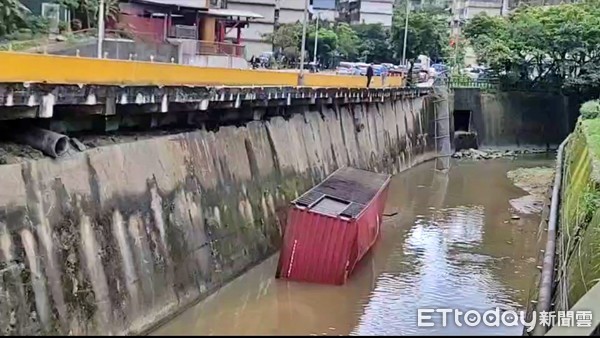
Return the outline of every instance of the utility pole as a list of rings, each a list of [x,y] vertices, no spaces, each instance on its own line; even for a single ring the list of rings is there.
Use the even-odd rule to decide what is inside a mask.
[[[305,57],[305,52],[306,34],[307,28],[308,14],[308,10],[309,0],[305,0],[304,14],[303,25],[302,42],[301,46],[300,67],[300,81],[299,85],[303,85],[303,77]]]
[[[105,12],[104,6],[105,8],[104,0],[100,0],[99,2],[98,21],[98,30],[97,53],[97,58],[102,58],[103,50],[103,44],[105,29],[105,17],[104,10]]]
[[[410,0],[406,0],[406,10],[405,19],[404,38],[403,50],[402,59],[402,64],[406,66],[406,57],[407,41],[409,14],[410,4]]]
[[[318,39],[318,33],[319,25],[320,13],[317,13],[316,26],[315,37],[314,52],[313,61],[315,67],[317,63],[317,57]]]
[[[501,16],[507,16],[508,14],[508,0],[502,0],[502,3]]]

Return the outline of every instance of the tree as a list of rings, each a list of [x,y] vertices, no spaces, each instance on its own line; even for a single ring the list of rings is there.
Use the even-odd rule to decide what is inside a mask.
[[[480,62],[487,65],[506,82],[531,87],[562,87],[595,85],[586,81],[595,81],[596,77],[592,75],[600,61],[600,2],[594,0],[585,2],[545,7],[521,7],[507,18],[492,18],[481,15],[472,19],[465,28],[464,32],[474,48]]]
[[[319,23],[319,34],[317,50],[317,56],[325,66],[333,66],[334,60],[337,56],[341,56],[349,60],[353,60],[357,57],[360,44],[360,40],[353,28],[349,25],[345,23],[340,23],[335,25],[322,19]],[[300,56],[302,36],[302,24],[298,22],[297,23],[283,24],[273,33],[264,35],[263,38],[267,41],[272,42],[275,50],[280,51],[289,61],[293,61]],[[312,59],[314,51],[315,32],[316,28],[314,23],[307,27],[306,52],[307,62]]]
[[[74,13],[74,17],[82,22],[84,28],[93,28],[98,26],[98,16],[100,1],[98,0],[58,0],[57,2],[65,7],[73,13]],[[118,15],[120,11],[119,6],[119,0],[105,0],[105,19],[116,21],[118,19]]]
[[[360,43],[360,39],[355,31],[349,24],[345,23],[340,23],[335,27],[335,31],[337,35],[338,39],[338,51],[340,56],[348,60],[353,60],[357,58],[359,51]]]
[[[449,44],[449,37],[448,16],[444,10],[436,7],[423,7],[423,8],[409,13],[406,55],[407,59],[413,59],[422,54],[428,56],[434,60],[442,60],[446,55]],[[404,45],[406,12],[402,8],[398,8],[394,16],[394,23],[392,29],[392,43],[395,54],[399,60],[401,58]]]
[[[27,26],[26,24],[23,5],[17,0],[0,0],[0,37],[4,37],[7,35],[17,31],[19,28]]]
[[[319,28],[318,32],[317,49],[317,56],[322,65],[331,66],[331,62],[333,57],[333,52],[337,50],[338,46],[338,37],[336,33],[332,30],[327,28]],[[314,52],[314,44],[316,35],[314,30],[308,37],[307,42],[307,51],[309,54],[311,60]]]
[[[302,25],[299,23],[291,23],[289,24],[283,24],[278,27],[273,33],[266,34],[263,36],[265,41],[272,42],[275,49],[284,51],[283,50],[290,47],[297,48],[301,45],[302,31]]]
[[[358,58],[363,62],[373,63],[394,62],[394,57],[393,52],[390,47],[390,39],[389,30],[385,29],[381,24],[360,24],[352,26],[352,27],[361,43],[358,48]]]

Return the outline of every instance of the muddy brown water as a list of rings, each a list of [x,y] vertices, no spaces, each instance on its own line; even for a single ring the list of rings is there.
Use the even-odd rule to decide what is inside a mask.
[[[448,175],[434,174],[432,162],[425,163],[393,177],[385,213],[399,212],[394,216],[386,217],[380,239],[354,272],[345,286],[332,286],[288,282],[274,278],[278,255],[272,257],[156,330],[155,335],[397,335],[427,334],[446,335],[477,334],[520,335],[522,326],[511,327],[455,326],[450,320],[448,326],[421,327],[417,326],[417,309],[441,308],[484,311],[498,307],[505,309],[524,309],[536,273],[537,239],[540,216],[535,214],[519,214],[520,220],[510,220],[517,212],[508,201],[528,194],[507,179],[507,172],[520,167],[553,166],[554,155],[538,155],[511,160],[501,159],[480,162],[468,161],[454,161]]]

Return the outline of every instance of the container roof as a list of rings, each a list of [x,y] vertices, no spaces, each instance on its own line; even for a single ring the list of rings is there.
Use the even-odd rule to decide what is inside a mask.
[[[319,184],[311,189],[295,200],[292,203],[298,206],[305,207],[318,212],[333,216],[343,216],[351,218],[357,217],[366,207],[377,194],[389,181],[391,175],[376,173],[350,167],[345,167],[339,169],[332,174]]]

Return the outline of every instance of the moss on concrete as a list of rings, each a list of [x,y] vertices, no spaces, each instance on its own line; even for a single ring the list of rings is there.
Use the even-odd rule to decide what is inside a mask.
[[[580,121],[584,130],[585,135],[588,146],[593,155],[592,157],[593,161],[592,164],[594,169],[593,170],[594,177],[595,177],[597,181],[600,177],[598,171],[598,161],[600,161],[600,118],[592,119]]]
[[[600,188],[597,170],[600,159],[600,119],[579,121],[566,149],[564,181],[562,196],[559,243],[558,251],[559,255],[559,277],[563,282],[559,286],[556,304],[558,309],[568,309],[595,284],[600,277],[600,211],[598,207],[600,203]]]

